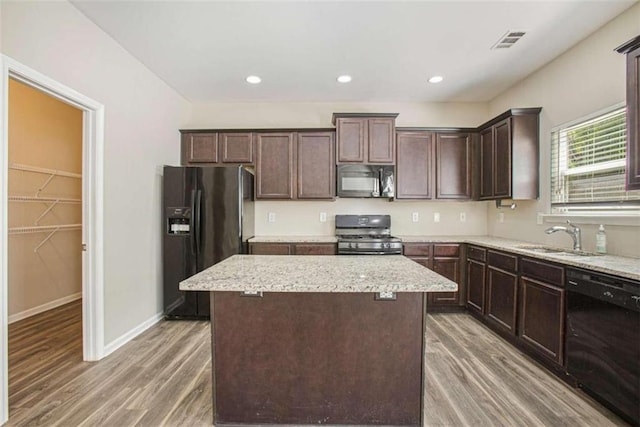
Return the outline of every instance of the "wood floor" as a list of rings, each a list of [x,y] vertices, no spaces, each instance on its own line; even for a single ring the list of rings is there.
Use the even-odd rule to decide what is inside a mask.
[[[78,301],[9,326],[9,380],[10,418],[7,426],[173,426],[186,427],[211,425],[210,331],[208,323],[195,321],[161,322],[100,362],[83,362],[81,344],[81,307]],[[425,422],[427,426],[625,426],[624,422],[581,393],[565,385],[468,315],[461,313],[431,314],[428,321],[427,365]]]

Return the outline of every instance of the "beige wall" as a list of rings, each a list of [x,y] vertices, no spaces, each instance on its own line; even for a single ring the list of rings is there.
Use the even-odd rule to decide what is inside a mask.
[[[547,237],[543,230],[553,224],[536,225],[537,213],[550,213],[550,132],[553,127],[625,101],[625,57],[614,51],[616,47],[640,34],[640,4],[636,4],[586,39],[494,100],[490,104],[490,114],[495,115],[511,107],[542,106],[540,133],[541,137],[540,186],[541,197],[539,201],[520,202],[516,211],[505,212],[505,223],[498,223],[498,212],[493,205],[488,207],[488,230],[490,234],[503,237],[520,239],[569,247],[571,243],[571,238],[562,232]],[[604,222],[608,236],[608,251],[613,254],[640,257],[640,219],[635,218],[636,226],[620,225],[605,218],[595,219],[575,218],[571,220],[583,227],[583,242],[586,250],[594,250],[597,223]]]
[[[68,105],[21,83],[11,79],[9,83],[8,136],[8,162],[82,174],[82,111]],[[70,298],[80,293],[82,287],[81,230],[58,232],[35,252],[35,248],[49,235],[49,231],[32,234],[9,234],[8,273],[8,312],[10,317],[18,318],[39,307]],[[22,227],[38,225],[77,224],[82,222],[82,204],[59,204],[38,221],[49,205],[41,202],[14,202],[9,203],[8,215],[9,227]],[[42,174],[9,169],[8,195],[25,196],[34,196],[50,176]],[[56,177],[38,194],[43,197],[56,197],[82,199],[81,179]]]
[[[161,240],[160,225],[161,164],[176,164],[179,160],[179,128],[184,126],[190,107],[184,99],[65,0],[53,2],[2,2],[1,36],[3,53],[96,101],[105,105],[104,175],[104,279],[105,293],[104,316],[106,346],[162,312]]]

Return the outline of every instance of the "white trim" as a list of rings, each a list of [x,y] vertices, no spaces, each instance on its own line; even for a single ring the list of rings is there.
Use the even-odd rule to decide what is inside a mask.
[[[103,356],[105,357],[109,355],[136,337],[141,334],[154,325],[159,322],[163,319],[163,313],[161,312],[156,314],[139,325],[116,339],[104,347],[104,352]]]
[[[82,298],[82,293],[80,292],[52,301],[48,302],[44,304],[9,316],[8,319],[8,325],[13,323],[33,316],[44,312],[61,306],[77,300]]]
[[[83,360],[98,360],[104,356],[104,253],[103,189],[104,113],[103,105],[60,83],[4,55],[0,55],[0,63],[2,75],[0,101],[0,277],[0,424],[6,422],[9,416],[8,399],[8,339],[7,335],[8,319],[7,291],[8,285],[7,267],[8,229],[7,213],[8,209],[8,191],[7,187],[8,167],[8,82],[10,77],[20,81],[83,111],[83,178],[82,182],[83,194],[83,241],[89,249],[83,253],[83,277],[82,282],[83,304]]]

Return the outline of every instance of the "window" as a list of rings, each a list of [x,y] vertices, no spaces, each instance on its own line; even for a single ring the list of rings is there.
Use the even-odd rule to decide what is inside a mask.
[[[626,143],[625,107],[621,107],[571,124],[560,126],[552,131],[551,148],[551,188],[552,210],[556,213],[581,211],[585,212],[638,210],[640,206],[640,191],[625,191]]]

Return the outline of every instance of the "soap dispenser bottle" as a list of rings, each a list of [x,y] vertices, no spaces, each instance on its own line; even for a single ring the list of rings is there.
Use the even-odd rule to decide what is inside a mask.
[[[604,227],[605,226],[601,224],[597,233],[596,234],[596,252],[603,254],[607,253],[606,245],[607,247],[606,237],[606,233]]]

